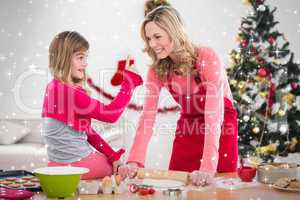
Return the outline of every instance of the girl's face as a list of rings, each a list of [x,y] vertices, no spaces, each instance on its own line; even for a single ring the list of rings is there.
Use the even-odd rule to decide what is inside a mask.
[[[87,62],[88,52],[86,51],[78,51],[73,54],[71,60],[71,64],[70,77],[73,83],[76,82],[83,80],[85,76],[85,69],[87,66]]]
[[[167,32],[151,21],[152,22],[148,22],[145,26],[145,33],[147,41],[150,47],[155,53],[158,59],[162,59],[168,57],[171,53],[173,50],[173,44]]]

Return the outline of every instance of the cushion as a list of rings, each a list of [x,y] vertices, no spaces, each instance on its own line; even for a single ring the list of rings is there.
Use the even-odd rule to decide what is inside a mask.
[[[10,144],[14,144],[25,136],[30,132],[29,128],[27,128],[24,126],[14,122],[7,120],[0,120],[0,144],[6,144],[4,145]]]
[[[43,143],[41,131],[42,127],[42,120],[44,119],[25,119],[22,121],[26,121],[26,128],[27,126],[30,130],[30,133],[23,138],[22,139],[20,142],[25,143]]]
[[[37,168],[47,166],[48,160],[47,155],[47,151],[45,145],[41,144],[31,143],[16,143],[18,144],[4,145],[0,145],[0,169],[5,170],[27,170],[31,171]]]

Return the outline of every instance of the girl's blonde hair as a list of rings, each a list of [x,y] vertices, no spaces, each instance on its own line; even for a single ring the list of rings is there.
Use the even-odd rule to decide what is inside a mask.
[[[145,43],[144,51],[152,58],[153,62],[152,66],[155,70],[157,74],[160,78],[164,78],[168,72],[174,72],[180,75],[187,75],[191,74],[193,75],[197,75],[196,68],[195,70],[196,54],[195,47],[189,39],[185,32],[183,24],[179,14],[176,9],[168,5],[163,5],[157,7],[150,11],[147,9],[146,11],[147,6],[145,6],[145,17],[144,21],[141,26],[141,36]],[[172,52],[178,59],[178,63],[175,64],[169,57],[162,59],[158,59],[155,53],[149,45],[146,35],[145,31],[145,27],[148,22],[153,22],[165,31],[167,32],[170,38],[174,45],[174,49]],[[149,0],[146,4],[150,2]]]
[[[70,82],[68,80],[71,68],[71,62],[72,56],[75,52],[86,51],[89,49],[89,44],[87,40],[82,36],[78,33],[74,31],[64,31],[55,36],[55,37],[52,41],[49,48],[49,67],[50,71],[54,78],[66,83]],[[86,78],[86,74],[84,80],[79,80],[84,82],[85,84]]]

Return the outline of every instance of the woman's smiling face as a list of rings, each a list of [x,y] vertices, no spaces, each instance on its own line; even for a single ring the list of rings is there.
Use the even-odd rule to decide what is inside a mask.
[[[155,22],[151,21],[145,25],[145,32],[146,38],[150,48],[151,48],[156,55],[158,59],[162,59],[168,57],[171,53],[173,50],[173,44],[167,32],[158,26]]]

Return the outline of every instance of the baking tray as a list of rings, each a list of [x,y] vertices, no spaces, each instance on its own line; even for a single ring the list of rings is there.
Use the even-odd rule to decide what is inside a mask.
[[[277,180],[280,178],[285,178],[283,177],[292,178],[296,178],[297,176],[298,170],[300,170],[300,164],[298,163],[267,163],[259,165],[258,164],[257,173],[257,180],[262,183],[269,184],[273,184]]]
[[[22,185],[26,182],[26,183],[31,182],[31,180],[36,179],[35,175],[31,172],[24,170],[9,170],[7,171],[0,171],[0,187],[3,187],[12,189],[16,189],[27,190],[35,192],[42,191],[42,190],[38,181],[37,183],[36,180],[35,181],[35,185],[33,186],[26,186]],[[30,180],[24,180],[25,182],[23,183],[19,183],[20,185],[20,187],[13,187],[9,185],[2,184],[1,181],[4,181],[9,178],[15,178],[18,180],[19,180],[25,177],[34,177]],[[15,181],[10,181],[13,183],[15,183]]]

